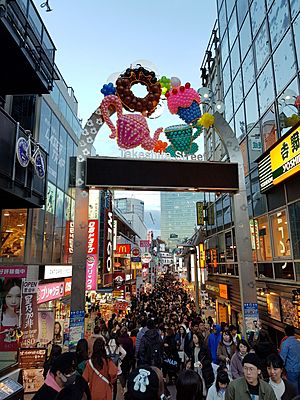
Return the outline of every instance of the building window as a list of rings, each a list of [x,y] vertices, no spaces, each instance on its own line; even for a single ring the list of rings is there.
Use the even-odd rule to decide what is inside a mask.
[[[274,263],[275,280],[276,279],[281,279],[294,280],[295,278],[293,266],[293,263],[291,262],[286,262],[282,263]]]
[[[290,228],[291,234],[291,240],[293,251],[293,255],[295,259],[300,259],[300,201],[297,202],[292,204],[288,207],[289,213]]]
[[[251,175],[251,191],[253,195],[252,199],[253,205],[253,212],[254,216],[259,216],[263,214],[267,211],[267,208],[266,195],[260,193],[259,181],[258,176],[258,170],[256,169]]]
[[[240,108],[238,110],[235,115],[235,120],[236,134],[237,139],[238,137],[239,142],[243,139],[246,133],[245,130],[245,120],[244,105],[242,104]]]
[[[273,279],[274,278],[273,271],[273,267],[271,263],[259,263],[258,266],[258,278],[269,278]]]
[[[246,0],[241,0],[237,1],[237,6],[238,22],[240,28],[242,24],[248,10],[248,1]]]
[[[296,77],[289,85],[279,97],[278,99],[279,121],[280,132],[280,136],[284,135],[295,123],[299,121],[298,109],[295,105],[295,101],[299,93],[297,78]],[[300,30],[299,33],[300,35]]]
[[[246,114],[246,119],[247,123],[246,130],[248,132],[251,130],[258,119],[258,105],[257,100],[256,85],[254,85],[246,98],[245,102]]]
[[[221,45],[221,55],[222,67],[225,64],[229,54],[228,36],[228,32],[226,29],[226,32],[222,40]]]
[[[257,221],[257,231],[255,231],[255,234],[259,236],[255,239],[257,246],[257,255],[258,261],[265,261],[272,260],[272,254],[270,236],[270,230],[269,228],[267,216],[263,216],[258,218],[255,221],[255,225]]]
[[[237,22],[235,8],[233,13],[234,14],[232,14],[228,24],[229,34],[229,47],[232,48],[232,46],[237,36]]]
[[[246,57],[244,61],[242,67],[243,75],[244,91],[246,95],[253,84],[255,80],[254,61],[252,48],[251,48]]]
[[[230,65],[229,58],[224,67],[223,72],[223,86],[224,94],[226,94],[231,83],[231,78]]]
[[[239,47],[239,43],[238,39],[237,39],[231,51],[231,58],[230,56],[231,61],[231,65],[232,77],[234,77],[239,69],[241,64],[240,60]]]
[[[263,148],[265,152],[269,147],[270,147],[276,142],[277,138],[276,132],[277,132],[276,126],[275,109],[274,105],[272,105],[272,106],[261,119],[262,127],[262,132]]]
[[[235,110],[239,108],[240,105],[243,100],[243,87],[242,82],[241,69],[236,76],[234,81],[233,84],[234,102],[234,108]]]
[[[273,75],[272,68],[270,60],[268,63],[261,74],[258,79],[259,104],[260,114],[261,114],[261,116],[274,100],[274,90]]]
[[[289,25],[288,6],[288,2],[285,0],[275,0],[270,10],[269,15],[269,22],[271,41],[273,51],[277,45],[285,32]]]
[[[251,29],[250,25],[250,21],[249,14],[248,14],[244,22],[240,32],[240,40],[241,52],[241,56],[242,60],[243,60],[252,42]]]
[[[273,56],[274,62],[274,66],[276,86],[277,94],[281,91],[296,73],[296,63],[294,55],[294,50],[292,40],[291,31],[289,31],[277,49]]]
[[[251,131],[248,136],[248,147],[249,157],[250,169],[255,168],[257,165],[256,160],[262,153],[262,147],[260,131],[260,125],[258,122],[253,129]]]
[[[226,16],[225,1],[223,1],[223,3],[219,12],[219,27],[220,37],[222,38],[225,31],[227,25]]]
[[[265,8],[264,1],[258,0],[253,0],[252,4],[250,8],[252,26],[253,36],[255,36],[259,29],[265,14]]]
[[[300,9],[300,1],[298,0],[290,0],[291,14],[293,19],[296,16]]]
[[[247,141],[245,138],[240,144],[240,148],[242,155],[244,167],[244,173],[246,176],[249,172],[248,156],[247,147]]]
[[[268,36],[267,31],[266,24],[266,20],[265,20],[255,40],[255,44],[256,60],[257,72],[261,69],[270,53]]]
[[[288,229],[286,211],[282,209],[275,214],[271,215],[271,219],[273,239],[273,244],[274,258],[289,257],[291,256],[290,245],[290,241]]]
[[[5,263],[10,261],[13,262],[24,262],[24,253],[26,229],[27,215],[27,209],[3,209],[1,216],[1,230],[2,228],[1,234],[0,257],[5,259]]]
[[[224,101],[225,105],[225,113],[227,121],[230,121],[232,117],[234,112],[233,107],[232,89],[230,87],[230,89],[227,94]]]

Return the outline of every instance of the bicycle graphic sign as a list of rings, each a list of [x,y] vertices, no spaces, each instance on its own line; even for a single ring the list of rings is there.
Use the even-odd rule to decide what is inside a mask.
[[[32,163],[37,176],[41,179],[45,178],[46,170],[45,164],[45,159],[40,150],[39,144],[35,141],[30,132],[27,139],[24,137],[20,137],[17,141],[16,148],[16,152],[17,158],[21,166],[25,168],[29,165],[29,161]]]

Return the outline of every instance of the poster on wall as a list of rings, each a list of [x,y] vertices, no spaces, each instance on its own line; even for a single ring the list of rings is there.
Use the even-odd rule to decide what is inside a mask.
[[[54,324],[53,339],[53,344],[62,345],[63,343],[64,324],[64,320],[62,319],[57,319]]]
[[[248,336],[251,332],[259,332],[259,321],[258,304],[256,303],[244,303],[244,316],[245,318],[246,332]]]
[[[270,317],[276,320],[281,321],[280,306],[280,300],[279,296],[268,294],[267,297],[268,315],[269,313]]]
[[[23,334],[22,339],[22,347],[33,347],[36,345],[38,337],[38,316],[37,297],[38,281],[26,281],[23,283],[22,294],[22,330]]]
[[[9,278],[0,278],[0,319],[1,323],[0,328],[0,351],[17,351],[19,340],[21,336],[20,325],[21,297],[22,299],[21,293],[22,279],[15,276],[15,275],[9,275]]]
[[[299,329],[299,325],[297,311],[297,307],[296,305],[291,302],[293,301],[283,298],[281,298],[281,304],[282,318],[282,322],[287,325],[291,325]]]
[[[44,311],[39,311],[38,314],[38,341],[40,345],[44,346],[51,342],[53,340],[54,324],[54,314],[53,310],[49,311],[50,310],[46,310]]]
[[[78,341],[83,338],[84,338],[84,332],[85,316],[85,312],[83,311],[71,311],[70,316],[70,320],[69,341],[69,350],[75,349]]]

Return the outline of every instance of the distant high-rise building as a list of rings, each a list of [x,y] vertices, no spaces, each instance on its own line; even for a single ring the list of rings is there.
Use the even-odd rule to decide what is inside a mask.
[[[147,239],[147,228],[144,222],[144,203],[142,200],[131,198],[120,198],[115,200],[115,206],[130,223],[135,231],[136,231],[140,239]]]
[[[204,193],[193,193],[163,192],[161,194],[161,239],[165,241],[170,249],[175,248],[178,244],[183,242],[186,238],[190,238],[195,232],[195,227],[197,226],[196,213],[196,202],[204,200]]]

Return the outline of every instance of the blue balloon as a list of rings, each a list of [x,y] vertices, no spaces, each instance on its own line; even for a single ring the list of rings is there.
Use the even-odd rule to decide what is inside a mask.
[[[116,93],[116,89],[113,84],[113,83],[110,82],[109,84],[104,84],[101,90],[101,92],[105,97],[109,95],[114,95]]]

